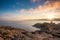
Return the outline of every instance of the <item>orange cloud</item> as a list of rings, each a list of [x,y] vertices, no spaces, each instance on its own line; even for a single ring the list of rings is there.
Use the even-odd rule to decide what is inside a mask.
[[[51,14],[51,15],[54,14],[55,16],[55,18],[60,18],[60,11],[59,12],[58,10],[57,12],[56,9],[58,9],[59,7],[59,11],[60,9],[60,1],[53,2],[47,1],[43,4],[45,5],[40,5],[34,9],[33,8],[27,9],[29,10],[23,9],[19,10],[19,13],[21,14],[9,15],[11,14],[7,15],[6,15],[2,17],[0,17],[0,20],[20,20],[33,19],[41,19],[46,18],[46,15]]]
[[[40,5],[34,9],[33,8],[30,8],[31,9],[25,10],[24,8],[23,10],[20,10],[21,13],[29,13],[27,14],[27,17],[31,16],[33,18],[34,15],[34,19],[35,17],[38,18],[39,16],[40,18],[45,18],[46,17],[46,14],[49,14],[49,13],[51,14],[54,13],[54,15],[58,13],[55,12],[57,8],[60,8],[60,1],[57,1],[57,2],[49,2],[49,1],[46,1],[44,4],[44,5]],[[59,15],[59,14],[58,15]],[[57,17],[57,16],[56,17]]]

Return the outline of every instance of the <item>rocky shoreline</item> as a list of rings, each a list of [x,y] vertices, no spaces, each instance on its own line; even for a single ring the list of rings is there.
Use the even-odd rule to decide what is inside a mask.
[[[60,25],[59,27],[60,24],[51,24],[47,23],[49,24],[43,23],[48,26],[46,28],[45,27],[41,30],[37,30],[34,32],[29,32],[23,29],[18,28],[14,28],[10,26],[0,26],[0,40],[60,40]],[[41,25],[40,22],[39,24]],[[36,24],[35,25],[36,27]],[[37,25],[38,25],[38,24],[37,23]],[[40,26],[40,28],[41,28],[41,27]],[[48,30],[47,28],[48,27]]]

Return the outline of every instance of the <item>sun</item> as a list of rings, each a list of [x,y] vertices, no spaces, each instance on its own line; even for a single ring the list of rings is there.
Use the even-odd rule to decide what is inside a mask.
[[[47,18],[51,20],[55,17],[52,15],[48,15]]]
[[[54,14],[48,14],[47,17],[47,19],[51,20],[54,19]]]

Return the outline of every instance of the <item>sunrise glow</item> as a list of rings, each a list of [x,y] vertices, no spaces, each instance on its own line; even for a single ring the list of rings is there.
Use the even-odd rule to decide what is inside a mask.
[[[44,2],[43,0],[37,1],[37,0],[29,0],[27,1],[27,0],[24,1],[22,0],[19,1],[18,0],[15,1],[15,0],[12,1],[12,0],[10,0],[7,2],[7,0],[5,1],[0,2],[1,5],[1,7],[0,7],[1,9],[0,9],[1,11],[0,11],[1,13],[0,13],[0,20],[3,20],[4,21],[6,20],[6,21],[18,21],[18,20],[20,21],[20,20],[28,20],[28,19],[50,19],[50,20],[54,18],[58,18],[59,19],[60,18],[60,1],[57,0],[57,1],[52,1],[52,0],[45,0]],[[22,1],[22,2],[21,2]],[[38,4],[38,5],[37,5]]]
[[[48,15],[47,18],[51,20],[55,17],[52,15]]]
[[[50,13],[46,14],[47,19],[52,20],[55,18],[55,12],[48,12]]]

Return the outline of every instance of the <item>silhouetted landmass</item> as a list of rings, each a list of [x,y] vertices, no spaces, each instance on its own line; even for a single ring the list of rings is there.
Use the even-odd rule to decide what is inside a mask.
[[[40,31],[37,32],[41,33],[42,33],[42,32],[50,34],[54,37],[60,38],[60,22],[59,24],[51,23],[35,23],[37,24],[33,25],[33,27],[40,28]]]
[[[23,29],[18,28],[14,28],[10,26],[0,26],[0,40],[60,40],[60,23],[57,24],[53,23],[37,23],[32,26],[38,28],[41,30],[37,30],[33,32],[29,32]]]
[[[51,21],[48,19],[30,19],[26,21],[38,21],[36,20],[41,21]],[[54,19],[52,20],[54,21],[60,21],[60,18],[56,18]]]

